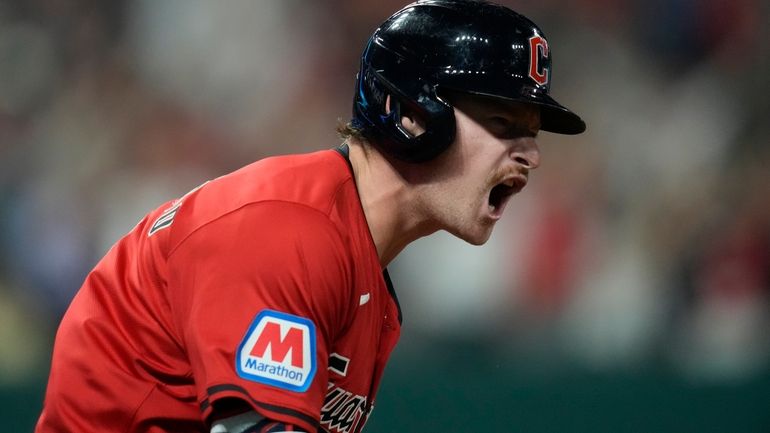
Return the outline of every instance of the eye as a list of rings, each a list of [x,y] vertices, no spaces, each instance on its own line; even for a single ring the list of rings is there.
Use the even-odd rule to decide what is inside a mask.
[[[537,136],[537,130],[532,130],[522,123],[505,116],[497,115],[487,117],[487,129],[494,134],[502,138],[535,137]]]
[[[494,115],[496,116],[491,116],[487,118],[487,123],[492,130],[496,132],[503,132],[511,128],[511,121],[507,118],[502,116]]]

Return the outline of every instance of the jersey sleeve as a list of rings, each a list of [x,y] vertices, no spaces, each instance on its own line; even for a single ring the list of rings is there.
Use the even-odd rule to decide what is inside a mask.
[[[236,398],[246,403],[266,418],[299,425],[308,431],[316,431],[321,409],[328,385],[327,368],[331,343],[346,325],[351,309],[352,288],[351,261],[340,233],[324,214],[312,208],[284,202],[254,203],[210,222],[191,233],[169,254],[169,301],[190,362],[203,417],[208,420],[222,400]]]

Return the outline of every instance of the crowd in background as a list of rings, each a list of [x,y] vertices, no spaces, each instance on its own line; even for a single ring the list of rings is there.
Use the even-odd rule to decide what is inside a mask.
[[[411,245],[390,267],[404,312],[404,333],[413,341],[473,341],[525,360],[576,363],[594,369],[626,369],[660,361],[694,380],[743,380],[770,368],[770,70],[769,10],[761,0],[547,0],[505,1],[538,22],[548,36],[553,56],[552,94],[587,120],[588,132],[574,138],[541,133],[542,164],[524,191],[513,200],[488,245],[476,248],[441,233]],[[44,375],[55,327],[84,277],[102,255],[148,211],[208,180],[265,156],[330,148],[339,143],[334,126],[348,119],[360,50],[374,27],[404,2],[340,0],[308,1],[165,1],[30,0],[0,3],[0,342],[0,383]]]

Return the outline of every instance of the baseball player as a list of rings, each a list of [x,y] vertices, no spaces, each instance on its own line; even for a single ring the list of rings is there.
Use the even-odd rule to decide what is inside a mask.
[[[267,158],[209,182],[150,213],[96,265],[73,300],[58,330],[43,411],[35,432],[200,432],[223,433],[262,432],[360,432],[371,412],[383,370],[400,333],[401,311],[385,266],[410,242],[443,229],[472,244],[484,244],[512,196],[526,186],[529,173],[540,164],[535,136],[542,130],[571,135],[584,131],[584,121],[550,97],[551,51],[543,32],[528,19],[500,5],[466,0],[428,0],[410,4],[386,20],[372,35],[363,52],[355,89],[353,119],[341,132],[345,140],[339,148],[307,154]]]

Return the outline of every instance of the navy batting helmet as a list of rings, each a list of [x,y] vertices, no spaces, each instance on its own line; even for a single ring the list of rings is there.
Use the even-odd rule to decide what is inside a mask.
[[[503,6],[483,1],[461,0],[421,0],[406,6],[389,18],[373,33],[363,52],[355,90],[352,125],[372,135],[376,145],[397,158],[414,163],[433,159],[450,145],[455,135],[455,120],[452,106],[440,96],[441,90],[452,90],[539,105],[541,112],[541,130],[564,134],[579,134],[587,128],[580,117],[554,100],[549,94],[551,71],[551,51],[543,32],[529,19]],[[402,104],[425,120],[427,131],[415,137],[403,129],[400,119]],[[390,113],[385,110],[386,96],[391,95]]]

